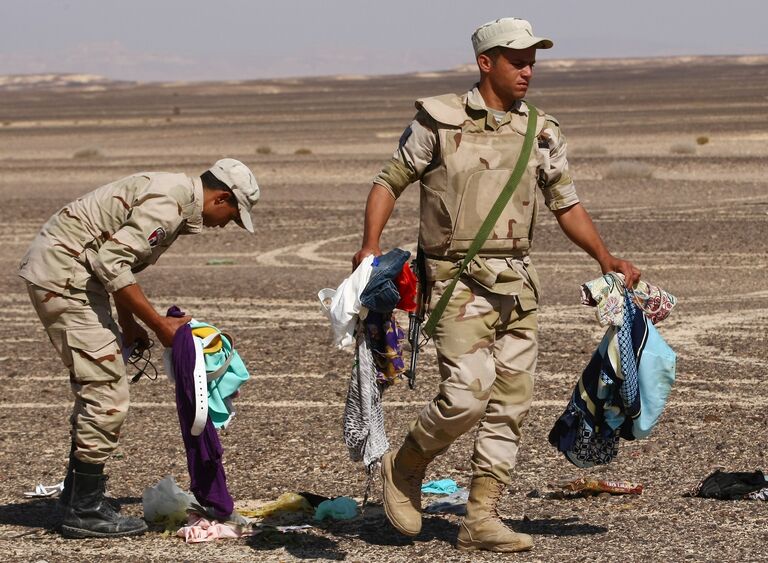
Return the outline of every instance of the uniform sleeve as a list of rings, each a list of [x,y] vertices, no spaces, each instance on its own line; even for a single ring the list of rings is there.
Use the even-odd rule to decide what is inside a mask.
[[[539,137],[539,149],[542,153],[543,163],[539,169],[539,185],[544,195],[545,203],[550,210],[554,211],[570,207],[580,202],[569,170],[567,159],[567,144],[566,139],[557,122],[548,115],[545,126]]]
[[[95,259],[90,262],[95,275],[102,283],[108,292],[112,293],[122,288],[136,283],[132,270],[139,267],[151,256],[153,249],[160,245],[165,238],[173,235],[182,224],[181,205],[172,195],[151,192],[145,194],[132,208],[127,220],[100,248]]]
[[[431,162],[433,157],[437,140],[436,129],[429,119],[420,112],[402,134],[398,146],[390,160],[386,162],[382,169],[372,181],[381,185],[389,190],[393,197],[398,198],[407,186],[421,178],[424,172]]]

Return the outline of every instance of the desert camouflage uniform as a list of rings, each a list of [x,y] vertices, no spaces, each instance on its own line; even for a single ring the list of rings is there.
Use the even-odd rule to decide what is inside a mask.
[[[565,139],[555,118],[539,112],[536,139],[524,176],[485,244],[460,279],[434,333],[442,382],[438,394],[411,425],[408,439],[430,457],[445,450],[456,438],[479,424],[472,461],[473,476],[490,476],[508,485],[515,462],[521,434],[520,427],[530,407],[538,348],[537,331],[538,278],[528,255],[533,234],[537,205],[536,186],[542,190],[546,206],[552,211],[569,207],[579,201],[567,167]],[[432,286],[431,307],[435,306],[512,172],[522,146],[528,119],[528,106],[521,101],[498,122],[475,88],[463,96],[449,95],[419,100],[416,104],[418,114],[404,133],[393,156],[374,180],[397,198],[410,183],[420,180],[420,245],[427,255],[427,276]]]
[[[201,232],[203,191],[201,180],[181,174],[159,173],[141,173],[113,182],[83,196],[65,206],[48,220],[21,261],[19,275],[26,280],[31,301],[51,341],[70,373],[70,382],[75,401],[71,422],[76,457],[84,462],[103,464],[117,445],[120,429],[128,411],[129,395],[125,365],[121,353],[121,339],[118,327],[112,316],[109,294],[135,283],[134,273],[155,262],[180,234]]]

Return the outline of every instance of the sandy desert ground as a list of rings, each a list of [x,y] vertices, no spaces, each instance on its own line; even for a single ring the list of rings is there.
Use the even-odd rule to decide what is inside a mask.
[[[67,418],[70,402],[67,377],[37,321],[16,272],[17,262],[40,225],[65,202],[106,182],[139,170],[179,170],[197,174],[225,154],[248,162],[258,176],[264,195],[256,210],[256,237],[247,237],[235,227],[179,241],[140,281],[159,310],[174,304],[235,334],[253,377],[243,389],[235,424],[222,436],[229,485],[240,506],[254,506],[289,490],[361,497],[366,479],[361,465],[350,462],[341,438],[341,418],[352,354],[333,349],[314,294],[322,287],[334,287],[350,272],[349,260],[360,244],[363,204],[373,175],[393,149],[418,97],[468,88],[476,78],[469,70],[402,76],[342,77],[207,84],[140,84],[58,80],[45,85],[0,83],[0,384],[0,551],[5,561],[267,561],[324,560],[373,561],[488,561],[502,558],[493,554],[462,555],[452,547],[459,521],[453,516],[426,516],[423,533],[413,540],[396,534],[381,512],[379,483],[362,519],[319,526],[308,533],[263,534],[247,539],[189,546],[156,530],[136,539],[68,541],[58,537],[54,500],[25,501],[23,491],[62,479],[68,447]],[[575,470],[545,439],[602,333],[591,310],[579,305],[579,284],[599,275],[596,265],[564,237],[550,214],[540,213],[533,258],[543,282],[541,349],[534,404],[512,486],[501,508],[511,526],[534,535],[535,550],[506,559],[524,561],[765,561],[767,504],[686,498],[683,493],[718,466],[731,470],[767,469],[768,328],[768,58],[705,58],[624,64],[602,61],[541,64],[529,98],[560,119],[569,140],[570,161],[580,195],[613,251],[638,263],[647,279],[678,295],[679,306],[659,330],[678,354],[678,380],[662,421],[648,440],[624,443],[615,463],[590,471]],[[126,512],[140,516],[142,489],[171,474],[184,487],[188,481],[171,386],[160,379],[132,387],[133,404],[117,457],[108,465],[110,493],[122,500]],[[426,349],[415,391],[402,384],[386,392],[386,416],[390,440],[398,444],[412,418],[433,395],[438,379],[433,348]],[[546,497],[552,481],[585,475],[636,481],[646,486],[642,496],[559,500]],[[385,246],[415,247],[418,190],[414,185],[399,202],[385,237]],[[471,436],[465,436],[428,469],[428,478],[450,477],[467,485]],[[648,177],[629,177],[638,167]]]

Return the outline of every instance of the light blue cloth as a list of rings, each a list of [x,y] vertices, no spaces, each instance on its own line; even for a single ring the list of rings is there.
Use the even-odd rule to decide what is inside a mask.
[[[216,379],[208,382],[208,397],[209,417],[217,429],[226,426],[232,418],[233,412],[231,406],[230,397],[236,393],[241,385],[249,379],[249,374],[245,365],[238,352],[232,348],[232,344],[226,335],[221,334],[222,348],[217,352],[204,354],[206,373],[212,373],[219,369],[231,354],[233,354],[232,360],[224,373]],[[219,329],[212,325],[196,321],[190,323],[190,328],[209,327],[220,333]]]
[[[449,495],[456,492],[459,488],[454,480],[450,479],[444,479],[440,480],[436,480],[423,484],[421,490],[423,494]]]
[[[643,438],[647,437],[657,422],[663,411],[676,376],[676,354],[659,334],[653,324],[648,322],[648,338],[638,366],[638,378],[642,408],[640,416],[633,421],[633,435],[637,438]]]
[[[358,508],[356,502],[351,498],[342,496],[332,499],[325,500],[319,504],[315,510],[314,519],[317,521],[321,521],[328,517],[337,520],[348,520],[357,516],[358,512]]]

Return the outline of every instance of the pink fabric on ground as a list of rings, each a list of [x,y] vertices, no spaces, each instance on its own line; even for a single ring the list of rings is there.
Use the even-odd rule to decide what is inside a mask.
[[[183,537],[186,543],[195,543],[213,541],[218,539],[235,538],[252,535],[252,529],[245,530],[237,526],[211,521],[198,514],[191,513],[188,518],[188,523],[177,531],[176,536]]]

